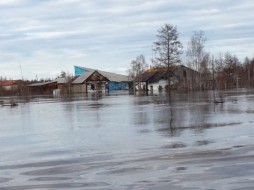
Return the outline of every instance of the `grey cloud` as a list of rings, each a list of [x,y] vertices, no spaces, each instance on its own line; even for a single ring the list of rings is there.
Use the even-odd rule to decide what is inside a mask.
[[[212,52],[223,51],[229,51],[242,57],[249,56],[254,56],[249,47],[253,47],[253,24],[254,14],[251,13],[254,6],[253,1],[248,0],[241,2],[237,1],[225,0],[190,1],[188,0],[125,0],[121,1],[115,0],[101,0],[95,1],[73,0],[46,0],[42,1],[26,0],[13,0],[0,2],[0,51],[1,55],[0,60],[0,75],[7,75],[15,77],[17,75],[11,73],[12,64],[21,61],[28,78],[34,77],[33,70],[39,69],[40,75],[46,77],[49,72],[51,77],[60,70],[66,70],[72,72],[72,65],[80,65],[115,71],[119,71],[123,72],[128,67],[131,60],[141,53],[149,60],[152,55],[151,49],[153,41],[156,40],[156,31],[162,24],[167,23],[176,24],[182,41],[185,47],[193,30],[204,30],[208,38],[207,45],[207,49]],[[45,64],[50,66],[45,68]]]

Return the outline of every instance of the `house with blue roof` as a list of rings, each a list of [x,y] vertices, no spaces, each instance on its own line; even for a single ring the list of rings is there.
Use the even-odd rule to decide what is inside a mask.
[[[76,76],[80,76],[85,75],[90,72],[97,71],[109,80],[108,83],[108,90],[109,92],[121,90],[127,90],[129,89],[129,85],[131,81],[129,77],[128,76],[114,73],[103,71],[89,68],[77,66],[74,66],[75,77]]]

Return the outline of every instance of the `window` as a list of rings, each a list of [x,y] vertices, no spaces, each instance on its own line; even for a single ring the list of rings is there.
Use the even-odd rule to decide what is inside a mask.
[[[187,76],[187,74],[185,70],[183,70],[183,77],[186,78]]]

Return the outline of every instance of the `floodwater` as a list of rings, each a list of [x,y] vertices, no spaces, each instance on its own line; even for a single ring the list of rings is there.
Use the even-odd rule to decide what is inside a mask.
[[[222,104],[213,104],[212,92],[199,92],[187,93],[173,92],[169,95],[137,96],[126,94],[115,94],[99,97],[77,97],[70,100],[55,98],[34,98],[26,102],[21,99],[18,107],[0,107],[0,190],[68,189],[83,190],[89,189],[102,190],[144,190],[163,190],[167,189],[178,190],[254,190],[254,92],[242,89],[237,91],[228,91],[222,92],[226,101]]]

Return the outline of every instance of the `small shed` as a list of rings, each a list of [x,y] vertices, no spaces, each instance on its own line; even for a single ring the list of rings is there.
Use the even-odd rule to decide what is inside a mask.
[[[57,81],[47,81],[49,82],[44,82],[36,83],[28,85],[30,94],[35,95],[52,95],[54,90],[57,89]]]

